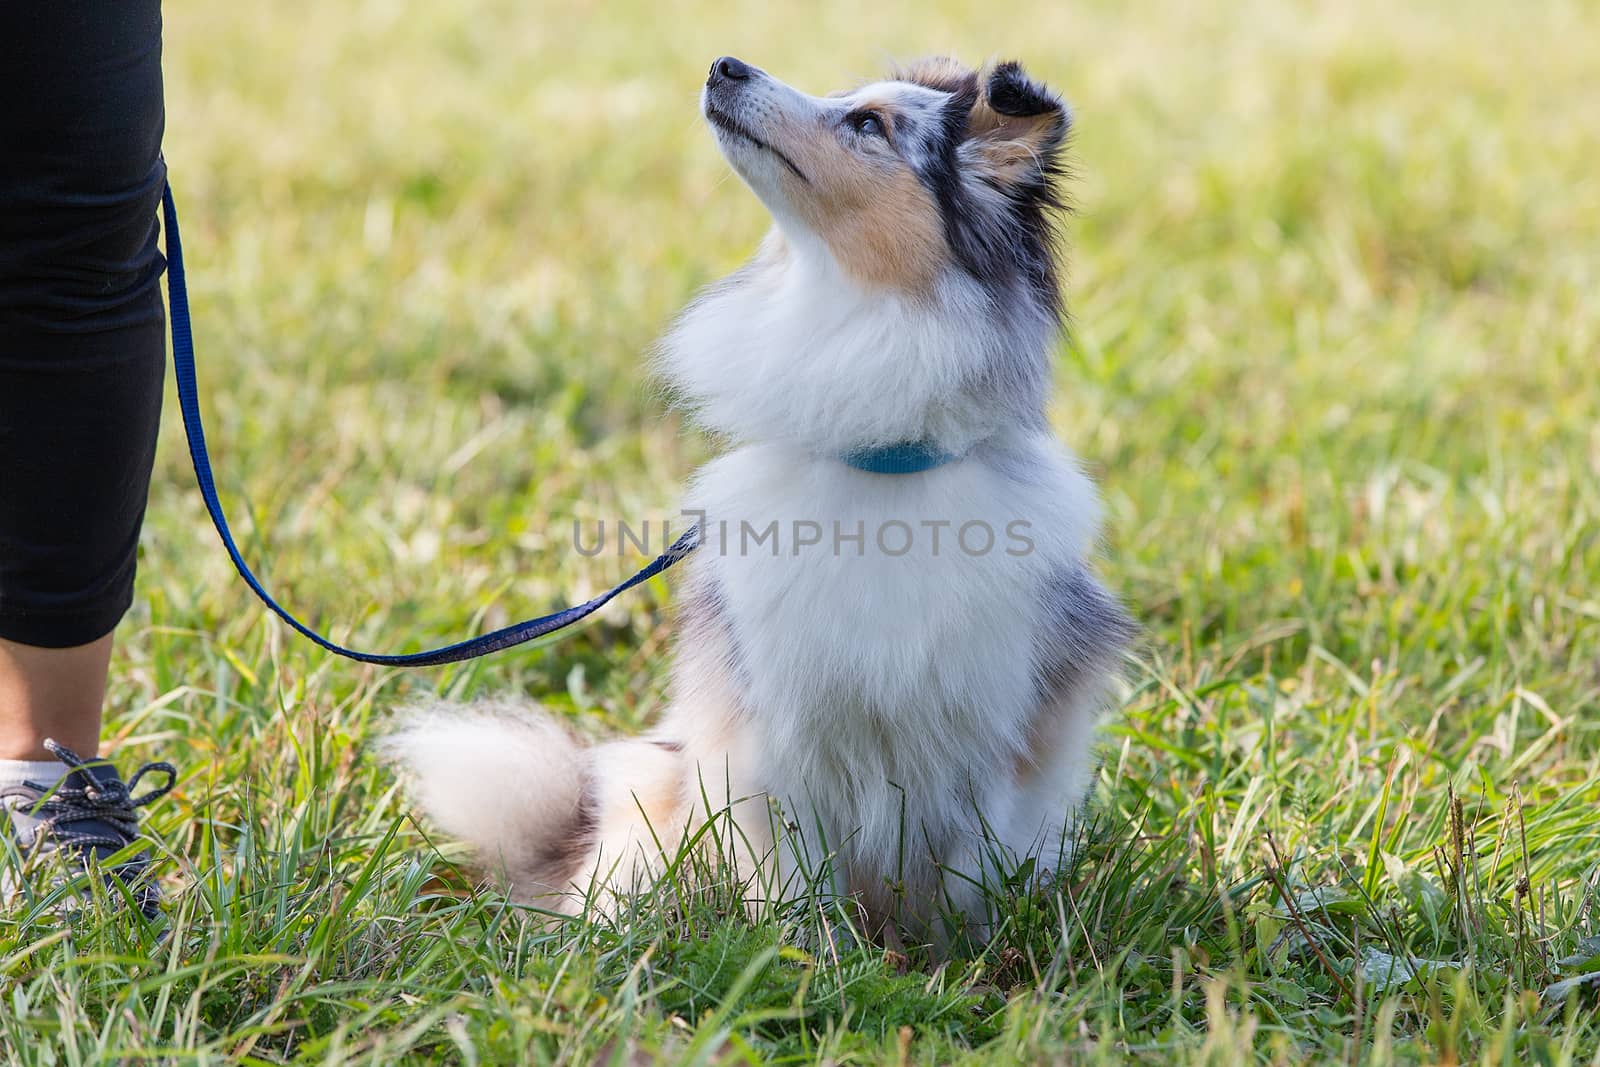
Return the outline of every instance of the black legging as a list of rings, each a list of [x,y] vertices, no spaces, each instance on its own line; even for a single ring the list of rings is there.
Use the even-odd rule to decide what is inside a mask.
[[[160,0],[17,0],[0,3],[0,638],[35,646],[69,647],[110,633],[131,603],[137,545],[154,457],[164,374],[164,312],[158,284],[165,262],[158,249],[156,217],[166,173],[159,154],[163,125]]]

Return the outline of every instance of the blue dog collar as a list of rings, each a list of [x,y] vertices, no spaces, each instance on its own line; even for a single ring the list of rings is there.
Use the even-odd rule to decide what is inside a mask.
[[[924,472],[955,461],[959,457],[940,448],[929,440],[901,442],[881,447],[856,449],[839,456],[840,461],[855,469],[876,474],[908,474]]]

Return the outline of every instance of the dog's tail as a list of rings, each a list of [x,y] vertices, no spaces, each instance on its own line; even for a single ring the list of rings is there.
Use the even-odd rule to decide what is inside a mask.
[[[585,746],[559,721],[535,706],[487,702],[467,706],[435,703],[413,707],[383,746],[386,755],[407,770],[416,800],[434,826],[472,847],[478,865],[499,878],[512,898],[558,912],[575,914],[597,890],[624,891],[658,871],[663,851],[672,856],[691,812],[684,761],[677,746],[639,738]]]

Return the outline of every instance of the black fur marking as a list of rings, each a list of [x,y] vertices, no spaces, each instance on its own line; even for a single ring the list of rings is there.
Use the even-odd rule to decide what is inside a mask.
[[[961,265],[981,280],[986,266],[981,248],[971,242],[961,220],[970,213],[963,184],[958,153],[972,111],[978,100],[977,76],[971,76],[953,91],[939,114],[935,128],[928,136],[927,160],[919,176],[934,195],[945,223],[947,240]]]
[[[691,580],[680,590],[676,604],[675,626],[679,636],[679,648],[721,649],[726,659],[723,665],[731,675],[741,693],[751,685],[751,675],[740,647],[729,615],[725,596],[710,575],[690,563]]]
[[[1016,242],[1016,263],[1040,302],[1059,322],[1063,313],[1055,254],[1057,239],[1054,217],[1066,207],[1060,191],[1067,177],[1061,159],[1071,122],[1063,102],[1040,83],[1032,81],[1015,61],[999,64],[989,77],[986,94],[989,106],[999,114],[1015,117],[1030,117],[1049,114],[1059,115],[1060,129],[1048,141],[1039,154],[1038,166],[1025,171],[1021,179],[999,188],[1012,206],[1013,232],[1007,236]]]
[[[990,106],[998,113],[1011,116],[1026,117],[1064,110],[1062,103],[1042,86],[1035,83],[1026,75],[1018,62],[1008,61],[997,66],[990,76],[987,88],[987,96]]]
[[[1066,172],[1059,159],[1070,124],[1064,104],[1041,85],[1030,80],[1017,62],[1006,62],[993,70],[985,86],[988,105],[1000,114],[1019,118],[1059,112],[1062,131],[1039,154],[1038,164],[1006,184],[978,174],[964,174],[960,151],[979,97],[977,75],[970,75],[954,88],[940,115],[938,129],[929,133],[927,160],[919,175],[934,196],[944,221],[947,240],[958,264],[994,294],[998,311],[1015,299],[1013,286],[1022,283],[1028,296],[1055,321],[1062,321],[1063,310],[1055,259],[1056,233],[1052,215],[1065,207],[1059,189]],[[1001,211],[982,200],[968,184],[983,180],[1002,200]]]
[[[1057,573],[1042,590],[1046,615],[1037,650],[1039,677],[1036,681],[1042,697],[1065,694],[1113,666],[1119,656],[1138,634],[1137,626],[1120,603],[1085,566],[1081,565]]]
[[[539,852],[536,863],[538,869],[545,872],[555,872],[551,880],[551,888],[561,889],[581,873],[580,868],[595,838],[598,827],[598,802],[591,783],[586,782],[570,821],[560,834]]]

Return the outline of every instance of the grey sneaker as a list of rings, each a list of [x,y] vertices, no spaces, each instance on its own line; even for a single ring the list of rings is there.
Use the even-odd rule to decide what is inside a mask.
[[[111,763],[85,760],[64,746],[46,739],[44,746],[71,769],[53,788],[33,783],[0,788],[0,811],[8,813],[18,850],[28,864],[60,860],[69,876],[101,868],[102,863],[140,839],[137,809],[167,794],[176,784],[177,770],[166,762],[145,763],[124,783]],[[143,851],[121,858],[101,872],[125,886],[135,905],[148,920],[157,917],[161,898],[159,887],[149,876],[149,854]],[[165,774],[166,781],[135,797],[133,790],[149,771]],[[18,886],[5,886],[5,872],[0,869],[0,895],[9,896]]]

